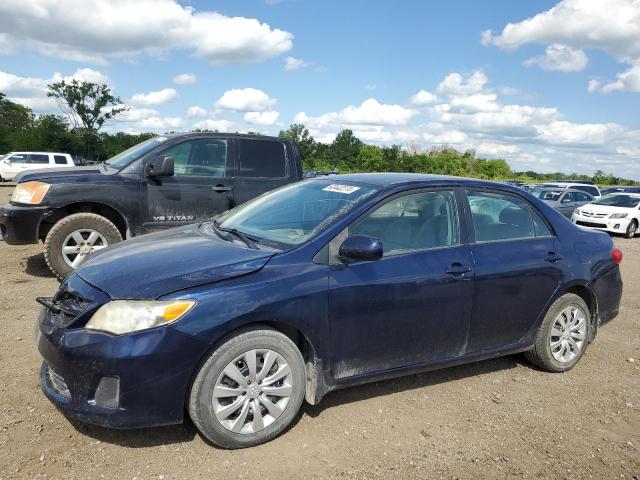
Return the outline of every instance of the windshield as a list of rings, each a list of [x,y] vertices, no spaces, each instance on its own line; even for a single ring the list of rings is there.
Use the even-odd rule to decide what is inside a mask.
[[[359,183],[334,181],[310,180],[292,184],[265,194],[221,215],[216,221],[216,225],[222,229],[234,229],[259,242],[290,246],[301,244],[337,217],[342,215],[376,191],[373,187]]]
[[[543,200],[554,201],[558,201],[563,192],[561,191],[555,191],[538,189],[534,189],[531,193],[535,196]]]
[[[138,144],[112,157],[105,162],[108,165],[114,168],[118,169],[126,166],[132,162],[142,157],[168,139],[165,137],[155,137]]]
[[[620,207],[631,208],[635,208],[640,202],[640,197],[628,195],[612,194],[606,196],[592,202],[592,204],[611,206]]]

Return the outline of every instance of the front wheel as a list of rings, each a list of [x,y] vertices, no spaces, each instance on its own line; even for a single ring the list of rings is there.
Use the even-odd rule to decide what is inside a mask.
[[[582,298],[574,294],[565,294],[554,302],[548,311],[538,331],[533,349],[525,353],[526,358],[532,363],[545,370],[552,372],[563,372],[572,368],[580,359],[584,353],[588,343],[591,315],[588,307]]]
[[[634,238],[636,234],[638,226],[637,222],[634,218],[629,224],[627,228],[625,233],[625,237],[629,239]]]
[[[122,236],[114,224],[104,217],[93,213],[77,213],[65,217],[57,222],[49,231],[44,241],[44,254],[46,262],[52,272],[61,280],[82,264],[89,254],[115,243],[122,241]]]
[[[247,331],[229,339],[213,352],[200,369],[192,385],[188,408],[191,418],[202,435],[219,447],[231,449],[243,448],[262,444],[276,437],[284,431],[296,417],[304,398],[306,377],[303,357],[297,347],[289,338],[274,330],[261,329]]]

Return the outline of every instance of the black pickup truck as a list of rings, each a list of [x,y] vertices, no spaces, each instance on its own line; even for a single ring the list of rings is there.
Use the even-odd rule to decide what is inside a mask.
[[[103,164],[69,169],[34,170],[19,174],[10,204],[0,208],[0,239],[11,245],[44,242],[45,258],[50,269],[59,278],[64,278],[92,252],[122,240],[157,230],[207,219],[274,188],[301,180],[303,176],[300,154],[294,142],[274,137],[212,133],[190,133],[155,137],[120,153]]]

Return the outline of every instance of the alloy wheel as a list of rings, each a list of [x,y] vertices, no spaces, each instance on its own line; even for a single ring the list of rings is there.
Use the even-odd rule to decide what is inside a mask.
[[[62,255],[65,262],[74,269],[78,267],[86,258],[90,253],[108,246],[108,240],[99,232],[92,229],[80,229],[74,231],[67,236],[63,242],[62,247]]]
[[[561,363],[568,363],[578,356],[584,347],[587,329],[587,319],[585,313],[574,305],[570,305],[558,314],[551,329],[550,336],[550,346],[551,352],[555,360]]]

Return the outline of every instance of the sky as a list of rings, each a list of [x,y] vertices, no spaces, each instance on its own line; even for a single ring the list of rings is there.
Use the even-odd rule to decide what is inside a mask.
[[[60,113],[56,102],[46,96],[48,82],[71,78],[108,84],[131,110],[108,129],[135,132],[185,131],[197,128],[276,134],[293,123],[303,123],[317,139],[329,143],[343,128],[350,128],[364,142],[424,149],[446,145],[462,150],[474,149],[480,157],[505,158],[514,170],[592,174],[597,170],[640,181],[640,0],[480,1],[268,0],[179,1],[172,0],[6,0],[0,2],[0,92],[40,113]]]

